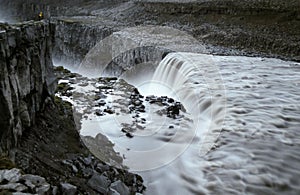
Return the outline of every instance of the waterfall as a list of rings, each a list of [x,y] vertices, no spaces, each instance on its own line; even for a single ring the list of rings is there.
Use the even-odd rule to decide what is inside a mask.
[[[176,132],[171,142],[165,143],[168,147],[152,152],[148,151],[135,156],[135,159],[145,159],[142,166],[145,171],[138,167],[141,171],[137,172],[142,175],[145,180],[148,187],[146,194],[189,194],[193,192],[201,193],[205,194],[207,192],[203,184],[205,181],[203,173],[199,167],[199,162],[203,162],[200,158],[210,150],[214,144],[222,127],[226,109],[225,90],[219,71],[218,67],[214,62],[213,55],[179,52],[174,52],[167,55],[158,65],[148,86],[147,90],[138,88],[143,94],[166,95],[175,99],[181,102],[193,124],[186,129],[183,124]],[[145,139],[150,139],[153,144],[156,136],[150,136]],[[168,181],[174,182],[175,186],[169,183]],[[134,167],[129,164],[130,168]],[[150,166],[154,167],[151,170]]]
[[[150,85],[150,91],[154,91],[154,94],[159,94],[173,96],[175,95],[184,106],[186,110],[190,113],[194,122],[195,132],[200,139],[201,140],[199,149],[202,154],[208,151],[213,144],[222,126],[226,106],[224,86],[218,68],[214,63],[211,55],[179,52],[177,53],[170,53],[163,59],[157,68],[152,79],[152,83],[156,83]],[[169,92],[165,90],[169,88]]]

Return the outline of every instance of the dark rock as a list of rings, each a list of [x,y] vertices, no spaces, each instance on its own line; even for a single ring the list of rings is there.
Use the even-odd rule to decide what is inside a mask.
[[[109,171],[110,169],[109,165],[104,164],[100,163],[98,163],[96,169],[98,172],[102,173],[106,171]]]
[[[176,103],[168,107],[167,108],[167,115],[170,117],[176,118],[177,115],[179,115],[179,113],[182,108],[182,106],[180,102],[176,102]]]
[[[175,102],[173,98],[169,98],[168,101],[168,103],[174,103]]]
[[[92,168],[86,168],[82,170],[82,176],[85,178],[89,178],[93,175],[94,171]]]
[[[107,103],[106,102],[105,100],[100,100],[98,104],[100,105],[98,106],[103,106]]]
[[[66,160],[63,160],[62,163],[66,165],[67,165],[73,169],[71,170],[75,173],[78,173],[78,171],[77,167],[73,164],[71,164],[73,163]]]
[[[111,184],[111,188],[115,190],[119,193],[121,194],[119,195],[130,195],[130,193],[129,188],[121,181],[119,180]]]
[[[105,112],[109,114],[114,114],[114,112],[111,108],[108,108],[104,109],[104,113]]]
[[[111,183],[111,181],[106,177],[97,173],[94,173],[94,174],[88,182],[87,185],[96,191],[103,194],[107,194],[109,190],[108,189]]]
[[[18,141],[24,130],[25,129],[34,124],[38,112],[41,111],[43,105],[46,98],[53,94],[56,87],[55,77],[53,71],[53,66],[51,58],[51,42],[48,40],[52,37],[49,24],[45,22],[30,22],[26,24],[20,24],[12,28],[8,31],[2,31],[0,39],[0,110],[1,110],[0,117],[0,127],[1,131],[0,138],[0,152],[10,150],[18,145]]]
[[[87,166],[91,165],[92,161],[92,156],[89,156],[83,159],[83,163]]]
[[[134,136],[129,132],[127,132],[126,135],[128,138],[133,138]]]
[[[149,103],[152,104],[158,102],[155,100],[150,100]]]
[[[133,93],[138,94],[140,94],[137,88],[134,88]]]
[[[77,191],[77,187],[71,184],[67,183],[61,183],[61,190],[63,195],[75,195]]]
[[[102,110],[98,110],[94,113],[98,116],[104,116],[105,114]]]

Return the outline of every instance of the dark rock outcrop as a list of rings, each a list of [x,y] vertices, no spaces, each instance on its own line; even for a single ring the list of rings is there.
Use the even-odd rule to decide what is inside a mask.
[[[88,20],[86,24],[83,20],[69,19],[59,19],[56,21],[52,21],[55,26],[55,43],[53,53],[53,58],[55,63],[59,64],[63,63],[65,65],[73,67],[77,67],[91,48],[96,45],[96,43],[108,36],[114,31],[112,27],[107,26],[99,24],[93,24]]]
[[[18,140],[22,135],[25,130],[35,123],[36,113],[42,109],[45,99],[53,93],[56,85],[55,78],[52,71],[51,48],[52,48],[50,24],[42,22],[32,22],[19,25],[10,26],[3,24],[0,25],[0,111],[0,128],[1,130],[0,135],[1,143],[0,152],[5,152],[18,145]]]

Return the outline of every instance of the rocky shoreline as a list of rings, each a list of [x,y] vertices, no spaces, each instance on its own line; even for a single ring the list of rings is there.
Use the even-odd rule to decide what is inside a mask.
[[[54,96],[57,81],[53,71],[53,67],[51,59],[51,29],[49,23],[43,22],[28,22],[12,26],[5,24],[1,25],[0,49],[1,65],[0,93],[1,125],[0,192],[2,194],[19,194],[23,193],[32,194],[129,194],[142,193],[145,189],[142,178],[123,169],[113,167],[95,158],[81,141],[80,137],[75,124],[72,105]]]
[[[55,104],[50,99],[43,112],[38,115],[36,126],[32,128],[30,132],[24,136],[19,148],[15,150],[15,165],[7,159],[6,162],[7,166],[2,166],[6,163],[1,160],[0,181],[0,191],[5,194],[9,193],[20,192],[31,194],[98,194],[120,193],[121,194],[133,194],[144,191],[143,180],[140,176],[130,173],[124,169],[120,169],[110,166],[94,157],[79,139],[79,135],[74,129],[73,115],[71,107],[66,105],[67,103],[56,98]],[[55,126],[50,122],[54,119],[53,115],[57,115],[56,121],[59,125]],[[62,117],[67,113],[69,117]],[[15,166],[22,169],[11,168]],[[61,109],[57,113],[57,108]],[[28,174],[20,174],[24,172]]]

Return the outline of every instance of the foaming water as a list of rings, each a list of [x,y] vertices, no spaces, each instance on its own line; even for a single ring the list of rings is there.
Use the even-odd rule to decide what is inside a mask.
[[[194,122],[194,130],[200,140],[202,140],[201,148],[201,153],[205,153],[211,146],[208,145],[209,142],[214,143],[215,139],[211,140],[207,137],[203,139],[204,136],[214,133],[213,137],[216,137],[218,132],[212,132],[215,131],[221,130],[226,108],[225,93],[225,89],[218,67],[213,61],[212,56],[201,54],[179,52],[167,55],[157,68],[154,74],[152,81],[155,85],[150,87],[151,90],[156,88],[156,91],[160,91],[158,84],[163,87],[167,86],[171,93],[167,94],[171,96],[175,94],[177,99],[182,102],[184,106],[191,115]],[[208,129],[203,124],[207,124]]]
[[[135,119],[127,112],[128,108],[126,102],[132,91],[124,84],[117,84],[115,91],[108,95],[111,99],[108,103],[115,108],[115,114],[102,117],[98,117],[93,114],[87,114],[88,118],[82,120],[81,136],[94,136],[100,133],[105,135],[115,144],[114,149],[125,157],[123,162],[131,171],[135,171],[143,176],[147,189],[146,194],[293,194],[300,194],[300,133],[299,129],[300,121],[300,64],[274,59],[255,58],[236,56],[216,56],[188,53],[172,53],[167,55],[155,70],[153,77],[137,78],[138,69],[122,78],[139,87],[146,83],[140,92],[146,91],[150,94],[156,94],[165,93],[171,96],[170,91],[176,95],[175,99],[182,102],[186,110],[181,112],[182,118],[174,119],[161,115],[161,106],[146,104],[147,112],[140,115],[148,121],[140,128],[134,125],[135,130],[133,139],[127,137],[120,131],[124,124],[131,124]],[[89,80],[87,85],[72,85],[74,92],[86,92],[92,96],[97,89],[97,81]],[[94,99],[84,103],[85,95],[78,95],[78,99],[72,99],[78,109],[94,109]]]
[[[179,155],[171,162],[166,165],[150,171],[145,171],[139,172],[146,180],[148,187],[146,194],[188,194],[193,192],[200,193],[206,193],[207,191],[202,184],[204,183],[204,175],[201,169],[196,169],[200,162],[201,156],[205,154],[212,147],[216,140],[222,127],[222,123],[225,116],[225,111],[226,107],[224,86],[217,66],[213,63],[212,56],[192,53],[170,53],[161,62],[157,68],[148,89],[156,95],[167,95],[175,98],[180,101],[188,112],[193,124],[186,133],[190,135],[182,138],[181,147],[185,147],[184,152]],[[164,154],[161,153],[162,160]]]
[[[191,114],[193,121],[193,128],[189,131],[195,131],[194,138],[187,149],[172,162],[154,170],[137,172],[145,178],[148,189],[145,194],[275,194],[279,193],[292,194],[300,194],[300,172],[300,135],[299,127],[300,123],[300,93],[299,89],[300,83],[300,64],[293,62],[288,62],[276,59],[255,58],[235,56],[215,56],[187,53],[174,53],[168,55],[160,64],[156,70],[152,82],[160,83],[173,91]],[[157,92],[166,91],[150,85],[150,91],[154,88]],[[214,140],[216,145],[210,150]]]

